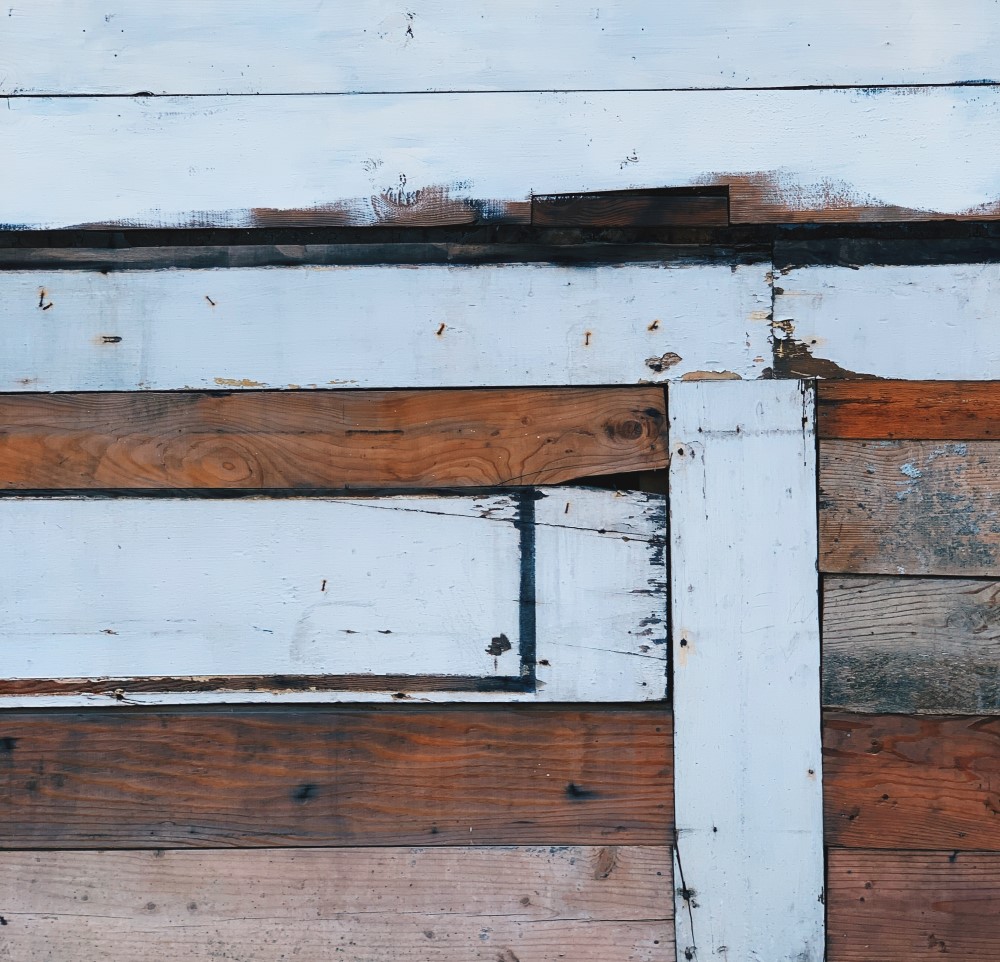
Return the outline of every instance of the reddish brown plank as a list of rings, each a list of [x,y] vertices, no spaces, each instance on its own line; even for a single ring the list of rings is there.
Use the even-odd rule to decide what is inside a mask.
[[[162,392],[4,395],[0,400],[0,486],[8,489],[183,488],[292,489],[333,489],[511,485],[562,482],[578,477],[658,469],[667,464],[665,399],[662,387],[496,390],[244,392],[218,393]]]
[[[1000,718],[872,715],[826,712],[824,716],[824,797],[826,842],[833,847],[974,850],[1000,851]]]
[[[119,848],[355,845],[668,844],[672,829],[672,720],[666,709],[544,709],[495,705],[491,709],[356,708],[178,713],[117,711],[6,713],[0,716],[0,848]]]
[[[623,191],[584,194],[542,195],[533,197],[531,207],[531,219],[534,226],[558,227],[694,226],[701,227],[727,226],[729,222],[728,197],[723,190],[713,195],[695,194],[688,191],[668,192]]]
[[[1000,857],[997,853],[853,851],[831,851],[828,866],[828,962],[926,962],[955,959],[965,962],[995,962],[1000,956]]]
[[[1000,438],[1000,382],[852,381],[825,380],[817,383],[817,430],[820,438],[863,439],[987,440]]]

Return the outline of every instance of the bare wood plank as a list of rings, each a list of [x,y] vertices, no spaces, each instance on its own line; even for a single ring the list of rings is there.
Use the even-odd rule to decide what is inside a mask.
[[[11,334],[0,353],[0,389],[9,392],[293,388],[432,388],[638,384],[716,372],[756,379],[770,362],[769,325],[771,295],[766,263],[742,264],[732,257],[728,262],[608,264],[588,267],[527,264],[468,266],[373,265],[195,270],[83,271],[19,271],[0,274],[0,321]]]
[[[1000,370],[1000,328],[994,323],[996,299],[1000,296],[1000,266],[995,263],[939,264],[867,265],[790,267],[776,274],[774,314],[776,371],[780,376],[835,378],[891,378],[921,380],[995,380]],[[913,423],[914,430],[928,417],[934,417],[932,408]],[[961,440],[960,435],[945,440]]]
[[[822,381],[817,385],[818,431],[820,439],[897,439],[962,441],[1000,439],[1000,382],[917,382],[881,381]]]
[[[816,546],[814,411],[811,387],[799,383],[764,381],[672,384],[668,400],[671,420],[670,519],[676,773],[676,914],[680,957],[820,961],[823,955],[823,849],[819,675],[820,652]]]
[[[1000,469],[1000,443],[994,441],[946,442],[920,441],[829,441],[820,444],[820,562],[822,571],[837,573],[979,576],[1000,577],[1000,500],[997,496],[997,480]]]
[[[157,714],[98,711],[70,714],[9,712],[0,717],[0,847],[46,849],[204,847],[539,844],[667,844],[672,826],[671,716],[664,708],[628,710],[447,709],[425,710],[397,706],[390,710],[356,708]]]
[[[942,958],[959,958],[966,962],[995,962],[1000,953],[1000,855],[989,853],[847,852],[831,851],[829,862],[829,962],[937,962]]]
[[[716,196],[699,196],[688,193],[648,192],[635,191],[568,195],[536,196],[532,198],[531,222],[538,226],[614,227],[619,226],[725,226],[729,225],[728,198],[723,194]]]
[[[1000,151],[1000,86],[988,85],[894,89],[844,89],[454,93],[257,97],[9,98],[0,116],[0,138],[19,147],[7,158],[5,190],[0,191],[0,224],[29,230],[80,227],[251,227],[291,225],[457,224],[527,220],[533,195],[689,187],[729,187],[731,220],[735,223],[995,218],[1000,205],[1000,171],[988,160]],[[289,177],[287,144],[296,144],[295,177]],[[501,163],[497,159],[497,144],[507,145]]]
[[[482,0],[426,0],[408,11],[368,3],[334,10],[302,0],[288,0],[278,9],[256,0],[232,15],[227,3],[186,0],[148,8],[115,0],[108,3],[59,1],[12,8],[0,44],[0,60],[7,68],[2,93],[298,93],[445,90],[664,88],[956,82],[996,76],[995,49],[1000,39],[992,9],[985,0],[964,0],[945,12],[931,6],[905,18],[858,0],[844,0],[835,13],[778,0],[764,21],[743,4],[722,0],[686,7],[652,7],[641,0],[616,0],[599,8],[551,7],[515,0],[499,7]],[[47,57],[32,57],[29,51],[45,48]]]
[[[885,577],[826,576],[823,582],[823,698],[825,706],[865,712],[1000,714],[1000,581]]]
[[[1000,810],[997,775],[1000,752],[1000,719],[979,717],[923,717],[892,715],[871,716],[827,711],[824,715],[824,762],[826,841],[834,847],[975,850],[1000,851],[997,821]]]
[[[667,466],[665,399],[662,388],[360,392],[127,393],[0,396],[0,487],[11,489],[150,489],[154,488],[333,489],[517,485],[560,482],[586,476],[655,469]]]
[[[0,910],[5,921],[1,951],[23,962],[88,962],[99,957],[138,962],[153,954],[164,962],[198,962],[226,958],[273,962],[293,957],[304,962],[323,962],[343,952],[352,958],[447,962],[548,959],[563,955],[606,962],[673,962],[669,848],[577,847],[536,848],[277,850],[203,853],[185,851],[0,854]]]

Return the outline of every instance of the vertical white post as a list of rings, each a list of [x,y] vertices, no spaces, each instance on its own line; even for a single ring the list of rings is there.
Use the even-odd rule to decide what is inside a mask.
[[[798,381],[706,382],[672,383],[669,395],[671,431],[670,505],[677,837],[675,879],[678,959],[729,962],[821,962],[824,955],[824,871],[822,819],[814,389]]]

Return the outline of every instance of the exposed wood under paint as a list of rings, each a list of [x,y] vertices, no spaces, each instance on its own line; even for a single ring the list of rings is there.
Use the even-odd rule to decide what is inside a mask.
[[[637,388],[358,392],[117,393],[113,394],[0,395],[0,487],[11,489],[145,489],[154,488],[333,489],[524,485],[561,482],[587,476],[658,469],[667,466],[665,399],[662,387]]]
[[[797,383],[768,382],[679,384],[670,386],[668,401],[671,422],[670,517],[677,823],[675,904],[679,957],[820,961],[823,957],[823,853],[819,679],[820,647],[817,593],[814,410],[812,389]]]
[[[939,575],[1000,577],[1000,501],[997,497],[997,479],[1000,468],[1000,441],[943,442],[925,441],[826,441],[820,444],[820,569],[833,573]]]
[[[1000,851],[997,823],[1000,811],[997,777],[1000,769],[1000,719],[973,716],[952,718],[891,715],[862,715],[826,711],[824,715],[824,799],[827,843],[832,846],[854,848],[978,850]]]
[[[77,713],[4,713],[0,718],[0,848],[36,849],[397,845],[568,844],[669,844],[672,828],[671,715],[665,708],[587,710],[534,708],[421,710],[399,706],[387,710],[359,708],[157,714],[108,711]]]
[[[885,577],[825,576],[823,584],[823,701],[826,706],[865,712],[1000,714],[1000,581]]]
[[[701,196],[685,192],[637,192],[629,192],[542,196],[532,197],[531,222],[537,226],[609,227],[626,226],[728,226],[728,199],[724,194]]]
[[[820,439],[908,439],[961,441],[1000,439],[1000,381],[985,382],[827,381],[817,385],[818,413],[818,431]]]
[[[579,268],[532,264],[476,266],[375,266],[136,271],[105,274],[85,271],[20,271],[0,274],[0,365],[0,390],[13,391],[177,390],[186,389],[455,387],[632,384],[719,371],[755,379],[770,362],[769,323],[771,295],[765,265],[640,263]]]
[[[1000,955],[1000,854],[940,852],[927,853],[870,851],[866,852],[831,851],[829,861],[828,913],[829,917],[829,962],[936,962],[953,957],[968,962],[994,962]]]
[[[527,220],[532,195],[704,186],[729,187],[731,222],[746,223],[994,218],[1000,202],[1000,173],[989,159],[1000,151],[1000,87],[981,86],[717,91],[530,92],[340,96],[109,98],[9,98],[0,116],[0,138],[19,147],[7,157],[5,191],[0,192],[0,223],[12,228],[127,227],[253,227],[290,225],[457,224]]]
[[[993,8],[986,0],[964,0],[947,8],[921,7],[901,15],[894,7],[844,0],[833,17],[827,9],[778,0],[770,4],[766,16],[733,0],[714,0],[687,7],[649,5],[641,0],[614,0],[598,8],[511,0],[500,6],[481,0],[425,0],[406,8],[372,2],[332,7],[303,0],[287,0],[278,8],[260,1],[242,3],[235,13],[227,3],[184,0],[149,7],[113,0],[59,1],[10,8],[0,44],[0,60],[7,70],[0,88],[3,94],[292,93],[472,90],[575,89],[843,85],[980,81],[997,75],[995,51],[1000,39]]]

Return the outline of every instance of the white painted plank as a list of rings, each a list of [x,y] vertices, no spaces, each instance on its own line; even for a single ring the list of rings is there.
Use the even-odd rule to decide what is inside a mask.
[[[1000,21],[991,0],[957,0],[951,3],[849,0],[836,4],[771,0],[765,9],[735,0],[705,0],[697,4],[652,4],[639,0],[613,0],[600,5],[474,0],[427,0],[404,7],[381,0],[346,5],[293,0],[274,5],[257,0],[235,4],[212,0],[173,0],[168,4],[140,4],[114,0],[37,0],[7,8],[0,40],[2,93],[269,93],[719,87],[972,82],[1000,76]]]
[[[43,391],[271,387],[418,387],[616,384],[658,381],[704,371],[729,371],[744,378],[755,378],[770,361],[769,328],[770,291],[765,264],[641,264],[579,268],[545,265],[304,267],[118,272],[0,272],[0,391]]]
[[[775,318],[777,336],[807,347],[813,356],[831,361],[842,370],[888,378],[990,380],[1000,378],[1000,327],[996,319],[996,305],[1000,295],[1000,264],[954,264],[911,266],[815,266],[789,269],[776,281]]]
[[[824,954],[823,857],[819,678],[819,635],[813,391],[799,382],[677,384],[671,388],[671,571],[674,674],[678,958],[820,962]]]
[[[3,704],[84,704],[120,690],[117,701],[153,703],[284,700],[287,693],[315,701],[393,700],[401,687],[407,696],[466,702],[492,694],[536,700],[641,701],[665,697],[664,500],[658,496],[560,487],[517,496],[238,500],[19,498],[0,499],[0,555],[20,559],[2,577],[5,616],[0,635],[1,679],[123,679],[116,683],[91,685],[89,698],[81,685],[48,686],[37,694],[8,684]],[[227,679],[261,677],[259,692],[240,682],[195,691],[162,680],[156,693],[131,692],[129,679]],[[357,676],[329,689],[323,676]],[[371,683],[380,676],[418,676],[381,685]],[[306,691],[286,692],[304,675]]]
[[[1000,152],[1000,89],[983,86],[876,90],[673,91],[252,97],[82,98],[9,98],[0,114],[0,137],[8,146],[0,205],[0,224],[40,228],[116,223],[128,226],[255,226],[279,223],[342,223],[417,222],[430,211],[452,220],[504,217],[534,194],[711,184],[732,184],[731,209],[733,220],[790,220],[820,217],[899,219],[929,214],[995,216],[1000,202],[1000,169],[991,159]]]

